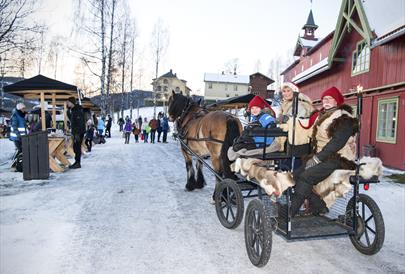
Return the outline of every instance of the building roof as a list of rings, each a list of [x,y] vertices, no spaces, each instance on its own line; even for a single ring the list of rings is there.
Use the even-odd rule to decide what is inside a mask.
[[[204,75],[204,82],[209,82],[228,83],[248,84],[249,84],[251,78],[247,75],[242,75],[226,74],[206,73]]]
[[[67,84],[63,82],[52,79],[39,74],[40,75],[24,80],[15,83],[4,87],[4,91],[9,92],[17,91],[32,90],[64,90],[77,92],[77,87],[73,85]]]
[[[328,58],[326,58],[298,74],[296,76],[292,78],[292,82],[293,82],[297,84],[311,77],[329,69],[328,62]]]
[[[312,9],[311,9],[309,14],[307,20],[306,24],[303,26],[303,30],[304,29],[309,27],[310,28],[315,28],[315,29],[319,27],[315,24],[313,16]]]
[[[159,78],[163,77],[168,78],[177,78],[176,73],[173,74],[172,69],[170,69],[170,71],[166,73],[159,77]]]
[[[274,80],[259,72],[257,72],[255,73],[250,75],[249,77],[255,76],[259,76],[263,77],[267,82],[269,86],[271,84],[274,83]]]

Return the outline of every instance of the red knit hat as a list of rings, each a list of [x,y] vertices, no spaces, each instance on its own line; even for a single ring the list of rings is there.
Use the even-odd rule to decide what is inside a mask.
[[[260,96],[257,95],[249,102],[248,107],[249,109],[254,106],[261,108],[261,109],[266,108],[266,107],[271,109],[270,105]]]
[[[330,96],[336,100],[338,106],[343,104],[344,102],[344,98],[340,91],[335,87],[334,86],[326,90],[322,93],[321,99],[322,99],[327,96]]]

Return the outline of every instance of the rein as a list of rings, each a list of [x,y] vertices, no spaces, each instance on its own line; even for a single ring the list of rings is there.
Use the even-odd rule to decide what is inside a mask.
[[[190,141],[205,142],[214,142],[223,144],[225,142],[224,141],[213,138],[211,136],[207,138],[187,138],[186,136],[188,132],[187,127],[182,126],[185,122],[189,122],[186,120],[187,121],[184,120],[189,113],[190,115],[190,109],[193,105],[191,101],[192,100],[188,98],[186,106],[183,110],[181,114],[176,120],[178,132],[178,137],[183,140],[186,144]],[[197,132],[198,133],[200,128],[199,128]]]

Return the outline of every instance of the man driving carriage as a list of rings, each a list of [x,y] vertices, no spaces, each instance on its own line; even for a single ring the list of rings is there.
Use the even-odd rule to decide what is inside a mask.
[[[318,195],[313,192],[313,186],[324,180],[336,169],[355,169],[355,141],[354,136],[358,130],[358,120],[352,114],[352,108],[344,103],[344,98],[339,90],[335,87],[331,87],[323,92],[321,97],[323,106],[321,110],[313,113],[310,118],[308,127],[313,126],[312,139],[312,153],[306,163],[294,172],[295,190],[291,200],[291,216],[295,216],[298,212],[305,199],[309,198],[310,207],[313,215],[318,215],[327,212],[327,208],[325,203]]]

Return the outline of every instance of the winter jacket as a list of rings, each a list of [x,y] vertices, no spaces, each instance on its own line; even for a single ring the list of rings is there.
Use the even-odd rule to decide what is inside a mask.
[[[124,132],[132,132],[132,124],[131,120],[127,120],[124,127]]]
[[[168,131],[169,128],[168,119],[167,117],[163,117],[161,120],[161,125],[162,131]]]
[[[19,110],[15,109],[14,108],[11,118],[10,131],[10,135],[9,139],[12,141],[21,141],[21,136],[23,136],[27,134],[25,118],[25,114]]]
[[[156,130],[158,127],[158,120],[157,120],[154,118],[150,120],[149,125],[151,128],[151,130]]]
[[[81,106],[77,104],[73,107],[73,108],[68,111],[68,115],[70,122],[72,135],[79,135],[83,136],[86,130],[85,125],[85,119],[83,110]]]
[[[93,140],[94,135],[94,131],[95,129],[93,125],[90,125],[86,132],[86,139],[91,140]]]
[[[134,135],[139,135],[141,131],[139,127],[138,127],[136,123],[133,123],[132,126],[133,130],[132,128],[132,131]]]
[[[259,126],[264,128],[271,123],[273,123],[275,122],[275,118],[268,114],[264,113],[261,113],[257,116],[252,115],[251,118],[251,123],[255,124],[256,123],[260,124],[261,125]],[[264,137],[253,137],[254,142],[255,140],[256,146],[257,147],[263,147],[264,139]],[[266,137],[266,144],[269,145],[273,142],[274,138],[275,137]]]
[[[97,129],[99,130],[103,130],[104,132],[105,126],[105,122],[101,119],[98,120]]]
[[[326,161],[330,159],[335,159],[339,161],[343,169],[354,169],[355,167],[354,163],[356,147],[354,135],[358,132],[358,120],[352,116],[352,108],[347,105],[343,105],[330,110],[320,112],[313,126],[312,143],[314,152],[318,159],[322,162]]]
[[[298,102],[297,117],[306,118],[308,118],[310,115],[315,109],[312,104],[312,100],[306,95],[302,93],[298,93]],[[281,115],[286,115],[291,116],[292,114],[292,100],[288,101],[287,100],[283,100],[281,104]]]

